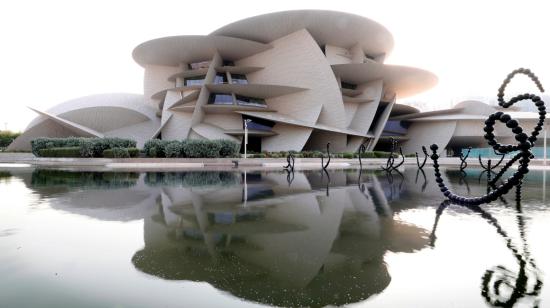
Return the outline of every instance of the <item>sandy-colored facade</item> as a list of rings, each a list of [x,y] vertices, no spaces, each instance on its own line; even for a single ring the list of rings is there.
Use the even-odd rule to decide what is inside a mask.
[[[420,93],[434,86],[438,82],[435,74],[416,68],[383,64],[393,45],[393,38],[386,28],[371,20],[352,14],[330,11],[302,10],[281,12],[257,16],[232,23],[204,36],[179,36],[160,38],[142,43],[133,50],[133,59],[144,68],[144,95],[114,94],[85,97],[61,104],[47,111],[35,110],[39,115],[10,147],[11,150],[29,150],[30,140],[37,137],[90,136],[116,136],[136,139],[139,147],[148,139],[227,139],[243,142],[244,121],[249,119],[249,149],[255,151],[308,150],[323,149],[328,141],[334,151],[355,151],[363,142],[370,151],[376,146],[389,118],[418,110],[397,103],[397,99]]]
[[[518,121],[527,131],[531,131],[539,120],[539,113],[526,111],[516,107],[506,109],[496,106],[492,106],[479,101],[465,101],[455,105],[453,108],[428,112],[411,113],[390,118],[386,127],[399,127],[396,131],[386,130],[382,138],[393,137],[399,141],[404,153],[408,154],[417,152],[422,153],[421,147],[433,144],[438,144],[440,153],[447,149],[448,155],[458,155],[462,149],[469,147],[478,148],[488,148],[484,130],[485,122],[489,115],[499,111],[505,112]],[[501,144],[516,144],[515,135],[511,130],[504,125],[496,125],[494,133]],[[540,135],[535,146],[540,147],[544,145],[544,130]],[[547,119],[544,127],[550,124]]]

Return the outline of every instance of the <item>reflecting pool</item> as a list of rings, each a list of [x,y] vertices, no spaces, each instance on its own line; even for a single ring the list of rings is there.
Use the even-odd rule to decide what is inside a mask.
[[[354,307],[431,307],[544,306],[550,299],[550,290],[545,284],[545,273],[550,270],[550,214],[546,183],[550,171],[532,170],[525,179],[519,201],[514,191],[496,202],[479,207],[466,207],[444,203],[430,168],[421,173],[412,167],[391,175],[375,170],[297,171],[293,173],[282,171],[101,172],[20,168],[0,168],[0,307],[250,307],[254,306],[317,307],[346,305]],[[487,191],[486,173],[471,168],[463,175],[457,169],[443,171],[445,179],[455,192],[465,195],[481,195]]]

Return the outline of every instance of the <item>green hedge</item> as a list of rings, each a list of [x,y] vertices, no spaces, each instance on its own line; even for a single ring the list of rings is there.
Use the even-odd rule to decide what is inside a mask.
[[[165,140],[153,139],[147,141],[144,145],[143,151],[147,157],[158,158],[209,158],[232,157],[237,157],[239,154],[240,144],[229,140],[219,139],[221,140],[186,140],[182,141],[172,140]]]
[[[136,148],[125,148],[115,147],[117,148],[108,149],[103,151],[103,157],[108,158],[128,158],[132,157],[133,158],[138,156],[140,151]]]
[[[8,147],[12,142],[15,139],[21,134],[19,133],[17,133],[5,130],[6,131],[0,131],[0,149],[3,149]]]
[[[102,157],[104,151],[108,149],[117,148],[136,148],[136,141],[130,139],[116,138],[93,138],[71,137],[67,138],[38,138],[31,141],[31,145],[32,153],[36,156],[41,156],[39,150],[53,148],[68,148],[79,147],[79,157]]]
[[[44,157],[67,157],[74,158],[81,157],[80,151],[80,147],[56,147],[52,148],[48,148],[40,149],[39,151],[39,155],[37,156]]]

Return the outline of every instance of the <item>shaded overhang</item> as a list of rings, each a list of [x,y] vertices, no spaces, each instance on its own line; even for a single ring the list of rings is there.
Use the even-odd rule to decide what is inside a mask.
[[[341,64],[331,65],[336,76],[340,77],[343,81],[354,84],[362,84],[377,80],[383,80],[385,89],[395,93],[400,98],[411,96],[425,91],[430,89],[436,85],[438,81],[436,75],[428,71],[422,69],[405,66],[392,65],[388,65],[369,60],[367,63],[357,63]]]
[[[221,35],[268,43],[305,28],[320,46],[331,45],[346,48],[350,48],[359,44],[364,52],[372,56],[376,56],[390,53],[394,44],[392,35],[384,26],[370,19],[354,14],[324,10],[296,10],[292,11],[285,11],[260,15],[237,21],[222,27],[211,33],[213,35]]]
[[[185,36],[175,36],[159,38],[144,42],[136,47],[133,51],[132,55],[135,61],[142,66],[149,65],[177,66],[181,63],[190,63],[211,60],[215,53],[219,53],[224,60],[233,61],[270,49],[270,45],[239,38],[220,36],[213,36],[187,35]]]

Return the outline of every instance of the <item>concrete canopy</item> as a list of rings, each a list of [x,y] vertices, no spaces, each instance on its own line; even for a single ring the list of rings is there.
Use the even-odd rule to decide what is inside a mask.
[[[393,47],[393,38],[390,32],[384,27],[376,22],[361,16],[340,12],[321,10],[297,10],[278,12],[256,16],[235,22],[213,31],[210,35],[223,35],[268,43],[301,29],[307,29],[320,46],[327,44],[349,48],[358,43],[362,48],[363,52],[374,55],[389,54]]]

